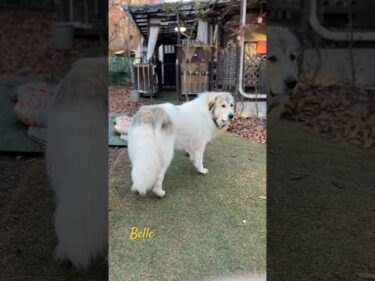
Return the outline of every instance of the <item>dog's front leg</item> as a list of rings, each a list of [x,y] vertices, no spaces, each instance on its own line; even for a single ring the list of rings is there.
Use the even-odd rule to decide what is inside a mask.
[[[209,170],[203,166],[203,157],[206,145],[206,143],[203,143],[198,149],[193,152],[194,157],[193,164],[199,173],[206,174],[210,171]]]

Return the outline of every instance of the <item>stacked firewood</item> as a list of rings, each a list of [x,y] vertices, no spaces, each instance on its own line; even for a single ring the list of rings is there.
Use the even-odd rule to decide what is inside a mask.
[[[235,133],[247,139],[249,139],[257,142],[265,145],[267,137],[266,128],[266,127],[263,121],[262,121],[258,118],[254,116],[245,118],[240,117],[239,115],[235,114],[235,116],[228,128],[228,131]]]
[[[375,98],[365,91],[353,86],[340,86],[336,85],[328,86],[323,86],[309,85],[305,84],[300,87],[295,95],[291,96],[290,100],[286,103],[284,117],[290,120],[301,122],[312,128],[318,133],[328,137],[335,142],[345,142],[363,148],[369,148],[373,146],[375,142]]]

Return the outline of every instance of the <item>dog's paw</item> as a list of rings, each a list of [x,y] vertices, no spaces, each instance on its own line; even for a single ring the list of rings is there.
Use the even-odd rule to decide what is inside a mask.
[[[131,190],[132,192],[137,195],[145,196],[147,192],[148,191],[142,191],[142,192],[137,189],[133,186],[132,185]]]
[[[66,249],[63,248],[60,243],[55,247],[53,254],[54,258],[54,259],[62,265],[68,268],[73,268],[73,267],[77,269],[82,268],[84,269],[89,267],[90,263],[90,259],[87,255],[74,253],[75,252],[70,252]],[[86,251],[81,251],[84,252]]]
[[[157,197],[162,198],[165,196],[166,192],[162,189],[159,189],[155,190],[154,188],[153,192]]]
[[[139,195],[145,195],[146,193],[147,192],[143,192],[143,193],[138,190],[133,184],[131,187],[131,190],[134,194]]]
[[[143,192],[139,191],[138,190],[138,194],[142,196],[146,196],[147,192],[148,191],[141,191]]]
[[[132,191],[135,195],[139,195],[139,194],[138,190],[132,190]]]
[[[210,171],[206,168],[204,168],[198,171],[198,172],[202,174],[206,174]]]

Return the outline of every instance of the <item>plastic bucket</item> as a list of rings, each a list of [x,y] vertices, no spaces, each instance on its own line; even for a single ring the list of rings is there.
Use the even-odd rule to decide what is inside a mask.
[[[133,91],[135,90],[131,91],[130,92],[130,99],[128,99],[132,102],[139,102],[140,97],[140,93],[137,91]]]

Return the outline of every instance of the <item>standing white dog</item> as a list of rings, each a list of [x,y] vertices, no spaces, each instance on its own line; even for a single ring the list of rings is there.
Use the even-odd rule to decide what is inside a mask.
[[[107,75],[108,70],[107,58],[99,59],[84,59],[75,63],[58,88],[54,102],[50,111],[47,129],[47,144],[46,153],[47,171],[55,194],[56,206],[54,217],[55,223],[55,229],[58,239],[54,254],[57,259],[70,261],[76,268],[84,268],[88,267],[92,259],[107,249],[108,230],[107,209],[108,204],[107,187],[108,183],[107,178],[108,167],[107,148],[107,92],[108,88]]]
[[[222,128],[229,124],[234,115],[234,99],[232,95],[226,92],[208,92],[200,94],[195,100],[177,106],[169,103],[141,107],[132,120],[129,131],[128,152],[132,167],[131,177],[133,181],[132,190],[138,192],[142,195],[145,195],[147,191],[152,189],[155,195],[162,198],[165,194],[162,185],[165,173],[170,164],[173,157],[174,149],[183,150],[187,152],[194,166],[198,172],[204,174],[208,173],[208,169],[203,166],[203,156],[207,144],[215,134],[217,130]]]

